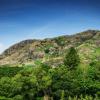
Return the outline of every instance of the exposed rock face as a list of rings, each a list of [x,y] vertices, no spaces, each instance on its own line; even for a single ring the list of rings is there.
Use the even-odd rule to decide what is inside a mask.
[[[81,51],[82,51],[84,47],[80,46],[83,45],[84,45],[88,42],[89,45],[91,45],[91,47],[95,48],[99,48],[100,46],[100,31],[94,30],[89,30],[87,31],[83,31],[85,32],[78,33],[74,35],[70,35],[62,36],[50,39],[38,40],[26,40],[16,44],[12,46],[3,52],[0,56],[0,64],[12,64],[25,63],[30,61],[34,61],[38,59],[43,59],[47,56],[45,55],[51,55],[49,56],[53,55],[53,58],[58,55],[59,56],[65,53],[63,52],[66,51],[69,47],[73,46],[79,48],[80,48],[79,52],[82,53]],[[46,54],[44,50],[48,48],[50,53]],[[86,47],[86,50],[88,50],[91,48],[87,49]],[[90,51],[85,51],[88,52]]]

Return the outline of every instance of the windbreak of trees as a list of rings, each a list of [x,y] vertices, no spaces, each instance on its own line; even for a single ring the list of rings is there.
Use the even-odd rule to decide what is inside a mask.
[[[5,76],[0,78],[0,100],[100,100],[100,62],[93,62],[89,64],[91,65],[85,66],[88,68],[84,68],[79,62],[80,62],[79,59],[75,61],[77,61],[77,66],[70,62],[72,61],[67,59],[66,58],[68,54],[67,54],[64,61],[64,62],[66,61],[67,63],[57,66],[59,67],[53,68],[51,67],[53,66],[49,66],[40,62],[39,62],[34,66],[36,67],[28,66],[24,67],[23,69],[19,71],[11,77]],[[71,48],[69,52],[73,49],[72,51],[75,51],[73,54],[73,55],[77,55],[77,57],[73,56],[68,56],[70,60],[70,57],[74,60],[77,59],[78,55],[76,51],[75,50],[74,48]],[[69,64],[69,63],[71,63],[71,67]]]

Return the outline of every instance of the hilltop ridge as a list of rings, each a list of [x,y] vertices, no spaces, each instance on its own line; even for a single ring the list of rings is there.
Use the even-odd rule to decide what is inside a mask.
[[[60,57],[64,56],[64,55],[69,47],[73,46],[78,49],[80,57],[85,61],[89,60],[94,59],[94,56],[96,59],[100,59],[100,55],[98,55],[98,53],[100,54],[100,31],[98,30],[89,30],[82,32],[74,34],[75,35],[66,35],[53,38],[50,38],[42,40],[31,39],[22,41],[10,47],[3,52],[0,56],[0,65],[9,64],[20,64],[24,63],[33,62],[40,59],[40,60],[48,62],[46,61],[49,57],[49,60],[51,60],[55,58],[55,61],[53,62],[57,62],[56,60],[63,59]],[[91,57],[83,53],[87,53],[87,52],[91,54]],[[92,49],[92,53],[91,51]],[[93,57],[92,55],[93,53]]]

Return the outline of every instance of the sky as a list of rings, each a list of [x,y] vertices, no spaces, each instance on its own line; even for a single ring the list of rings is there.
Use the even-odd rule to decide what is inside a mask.
[[[39,39],[50,38],[62,35],[68,35],[83,31],[90,29],[95,29],[99,30],[100,28],[100,0],[0,0],[0,53],[2,53],[5,49],[14,44],[20,41],[28,39]]]

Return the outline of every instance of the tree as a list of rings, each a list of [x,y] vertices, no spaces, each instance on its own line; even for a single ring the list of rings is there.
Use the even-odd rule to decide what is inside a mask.
[[[50,52],[49,48],[45,48],[44,52],[47,54]]]
[[[53,99],[56,100],[64,99],[65,98],[65,100],[66,100],[68,96],[74,94],[72,93],[75,87],[75,82],[73,82],[74,78],[73,80],[74,77],[72,77],[76,75],[72,75],[74,74],[69,70],[65,67],[67,66],[61,65],[55,68],[53,68],[51,69],[52,83],[52,89]],[[64,94],[63,93],[64,91]],[[63,97],[64,95],[64,98]]]
[[[67,65],[68,67],[68,68],[72,69],[76,69],[74,68],[77,67],[80,62],[79,55],[78,56],[77,52],[74,47],[71,47],[69,50],[69,51],[65,57],[64,63],[66,67]]]
[[[50,93],[51,95],[50,91],[51,93],[50,89],[51,90],[52,79],[49,73],[50,67],[48,65],[42,64],[38,66],[37,66],[33,72],[33,76],[35,76],[37,81],[36,84],[38,91],[41,91],[42,92],[44,96],[44,100],[49,100],[50,98]]]
[[[60,48],[59,49],[59,54],[62,54],[63,52],[63,47],[65,46],[66,42],[65,38],[63,37],[59,37],[55,39],[55,41]]]
[[[16,95],[21,95],[23,99],[24,100],[30,100],[34,99],[34,95],[36,95],[38,91],[37,90],[36,84],[37,80],[36,78],[32,73],[34,69],[35,68],[31,67],[26,66],[21,72],[14,77],[15,79],[13,80],[18,81],[16,82],[22,84],[21,89],[21,93]],[[17,98],[20,96],[15,97]]]
[[[59,37],[55,39],[56,43],[60,46],[63,47],[66,43],[65,42],[65,38],[63,37]]]

